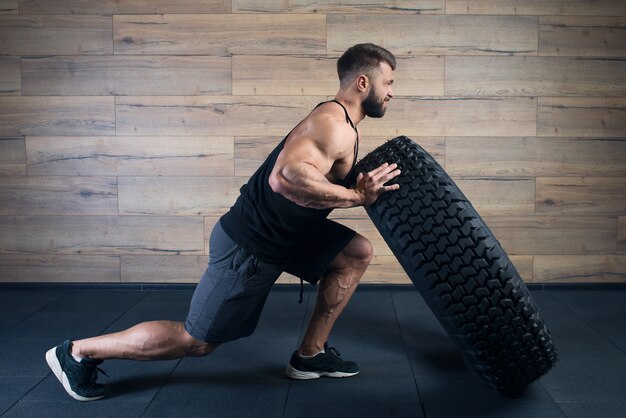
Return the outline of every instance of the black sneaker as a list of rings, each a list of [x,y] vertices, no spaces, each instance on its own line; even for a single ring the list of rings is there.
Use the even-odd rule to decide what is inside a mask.
[[[91,401],[103,398],[107,394],[108,390],[107,386],[97,383],[97,371],[103,371],[96,367],[103,361],[84,358],[78,363],[71,354],[71,342],[66,339],[62,344],[47,351],[45,357],[49,366],[68,394],[75,399],[81,401]]]
[[[359,367],[357,363],[343,360],[340,357],[340,353],[334,348],[325,343],[324,348],[324,353],[321,353],[311,358],[306,359],[299,356],[297,351],[292,354],[286,373],[289,378],[300,380],[316,379],[323,376],[336,378],[353,376],[359,373]]]

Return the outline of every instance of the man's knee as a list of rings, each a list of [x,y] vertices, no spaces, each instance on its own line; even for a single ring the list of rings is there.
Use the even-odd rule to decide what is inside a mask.
[[[200,357],[208,355],[212,353],[216,349],[219,344],[206,342],[197,339],[192,336],[185,330],[183,338],[186,351],[186,356],[191,357]]]
[[[357,234],[353,240],[351,241],[349,245],[352,248],[349,248],[346,255],[351,258],[356,265],[362,268],[367,268],[371,261],[373,257],[373,247],[371,243],[367,238]]]
[[[341,287],[350,288],[354,283],[358,283],[363,273],[367,268],[373,257],[373,247],[369,240],[361,235],[357,234],[343,250],[340,254],[329,267],[328,274],[336,280]],[[331,275],[332,272],[337,274]]]

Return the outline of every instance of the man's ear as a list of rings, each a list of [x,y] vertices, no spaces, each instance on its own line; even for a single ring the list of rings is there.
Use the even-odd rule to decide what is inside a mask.
[[[368,77],[366,75],[362,74],[358,76],[357,77],[356,83],[357,85],[357,89],[362,92],[366,92],[370,85],[370,81]]]

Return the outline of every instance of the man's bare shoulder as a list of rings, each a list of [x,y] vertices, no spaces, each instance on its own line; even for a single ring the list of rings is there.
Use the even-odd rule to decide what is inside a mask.
[[[338,105],[327,104],[320,106],[319,110],[311,114],[309,121],[310,136],[314,141],[328,149],[332,149],[340,153],[346,150],[353,150],[356,139],[356,132],[346,120],[345,112]]]

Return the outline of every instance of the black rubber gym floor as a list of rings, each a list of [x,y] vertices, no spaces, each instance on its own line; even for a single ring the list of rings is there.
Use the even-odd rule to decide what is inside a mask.
[[[335,327],[329,343],[341,352],[342,357],[359,362],[362,373],[352,378],[292,382],[283,374],[288,360],[298,341],[314,304],[314,287],[307,288],[303,305],[297,304],[299,287],[275,287],[270,296],[256,333],[252,337],[224,345],[209,357],[156,362],[108,361],[101,366],[111,378],[101,377],[113,387],[111,395],[103,400],[83,404],[71,399],[51,373],[43,357],[46,350],[68,338],[73,339],[121,330],[141,321],[159,319],[184,320],[193,290],[89,290],[70,288],[0,288],[0,416],[5,417],[297,417],[619,417],[626,417],[626,287],[530,290],[544,316],[560,356],[555,368],[530,386],[521,398],[512,400],[498,395],[470,373],[453,343],[413,287],[360,287]]]

